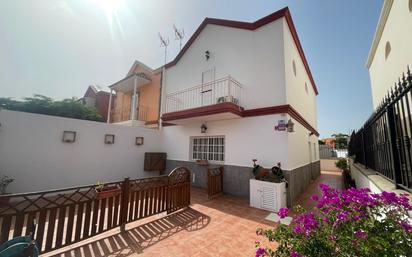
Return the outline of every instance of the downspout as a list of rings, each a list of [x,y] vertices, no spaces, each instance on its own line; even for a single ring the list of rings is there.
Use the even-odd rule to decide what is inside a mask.
[[[163,84],[165,80],[165,66],[162,67],[162,68],[160,84],[160,88],[159,104],[159,109],[158,126],[160,131],[162,130],[163,124],[162,126],[162,121],[161,117],[163,112],[162,110],[163,106],[162,102],[163,100]]]

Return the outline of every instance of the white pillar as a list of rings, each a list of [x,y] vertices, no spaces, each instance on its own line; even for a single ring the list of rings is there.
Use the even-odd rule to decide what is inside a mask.
[[[108,107],[107,116],[107,123],[110,123],[111,110],[112,98],[113,91],[114,90],[110,89],[109,103]]]
[[[135,121],[136,111],[136,99],[137,83],[137,75],[134,79],[134,86],[133,95],[132,110],[132,114],[131,112],[132,118],[131,116],[132,124],[133,124],[134,119]]]

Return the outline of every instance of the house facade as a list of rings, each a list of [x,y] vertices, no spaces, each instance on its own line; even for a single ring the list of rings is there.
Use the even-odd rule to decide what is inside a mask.
[[[112,100],[110,100],[110,94],[109,90],[103,87],[95,85],[90,85],[86,91],[84,95],[79,101],[86,106],[95,108],[98,112],[103,118],[105,120],[107,119],[109,104],[110,101],[115,101],[115,96],[112,96]]]
[[[116,93],[116,98],[111,109],[109,122],[127,125],[133,125],[153,127],[157,127],[159,116],[160,96],[161,74],[161,69],[154,70],[139,61],[135,61],[125,78],[117,82],[110,86],[110,89]]]
[[[390,89],[394,86],[394,82],[398,80],[402,75],[402,71],[406,71],[408,65],[412,66],[412,35],[411,31],[412,25],[412,0],[385,0],[367,61],[366,65],[369,71],[370,77],[374,110],[377,108]]]
[[[206,18],[174,60],[166,65],[162,80],[162,127],[163,146],[168,155],[168,167],[187,166],[194,172],[194,184],[203,188],[206,184],[206,168],[197,164],[197,160],[208,160],[210,165],[225,165],[224,190],[229,193],[245,197],[249,195],[249,180],[252,176],[252,159],[256,159],[259,165],[270,168],[280,162],[289,182],[289,205],[320,172],[318,145],[316,97],[318,93],[290,14],[288,8],[284,8],[253,23]]]

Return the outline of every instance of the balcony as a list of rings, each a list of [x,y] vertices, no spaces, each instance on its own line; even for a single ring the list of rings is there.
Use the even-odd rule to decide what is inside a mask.
[[[181,120],[217,120],[235,118],[241,117],[242,105],[241,97],[242,85],[231,76],[222,78],[200,85],[183,90],[167,94],[165,103],[164,112],[162,116],[162,121],[172,121],[177,124]]]
[[[130,109],[131,108],[129,108],[122,110],[118,110],[116,111],[112,110],[111,114],[113,123],[121,125],[138,126],[145,126],[145,125],[148,120],[149,107],[142,105],[139,104],[135,112],[135,117],[131,117],[132,113]]]

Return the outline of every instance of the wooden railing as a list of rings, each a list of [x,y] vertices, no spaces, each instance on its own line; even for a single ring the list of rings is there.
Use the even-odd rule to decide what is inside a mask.
[[[223,194],[223,174],[224,168],[222,167],[218,167],[220,168],[212,168],[208,169],[208,174],[207,172],[208,178],[207,184],[208,198],[212,199],[222,194]]]
[[[16,236],[27,235],[31,232],[30,226],[34,223],[38,225],[34,236],[42,253],[47,252],[78,242],[119,226],[123,226],[129,222],[145,218],[163,212],[170,213],[190,205],[190,170],[180,167],[172,171],[169,175],[140,179],[131,180],[127,178],[123,181],[106,183],[104,187],[111,187],[115,189],[112,194],[102,197],[96,190],[94,185],[32,193],[16,194],[0,196],[0,222],[1,226],[0,237],[0,244]]]
[[[219,103],[230,102],[235,104],[241,106],[241,95],[242,87],[240,83],[230,76],[228,76],[223,78],[215,80],[193,87],[183,90],[167,94],[164,113],[168,113],[199,107],[217,104]]]

